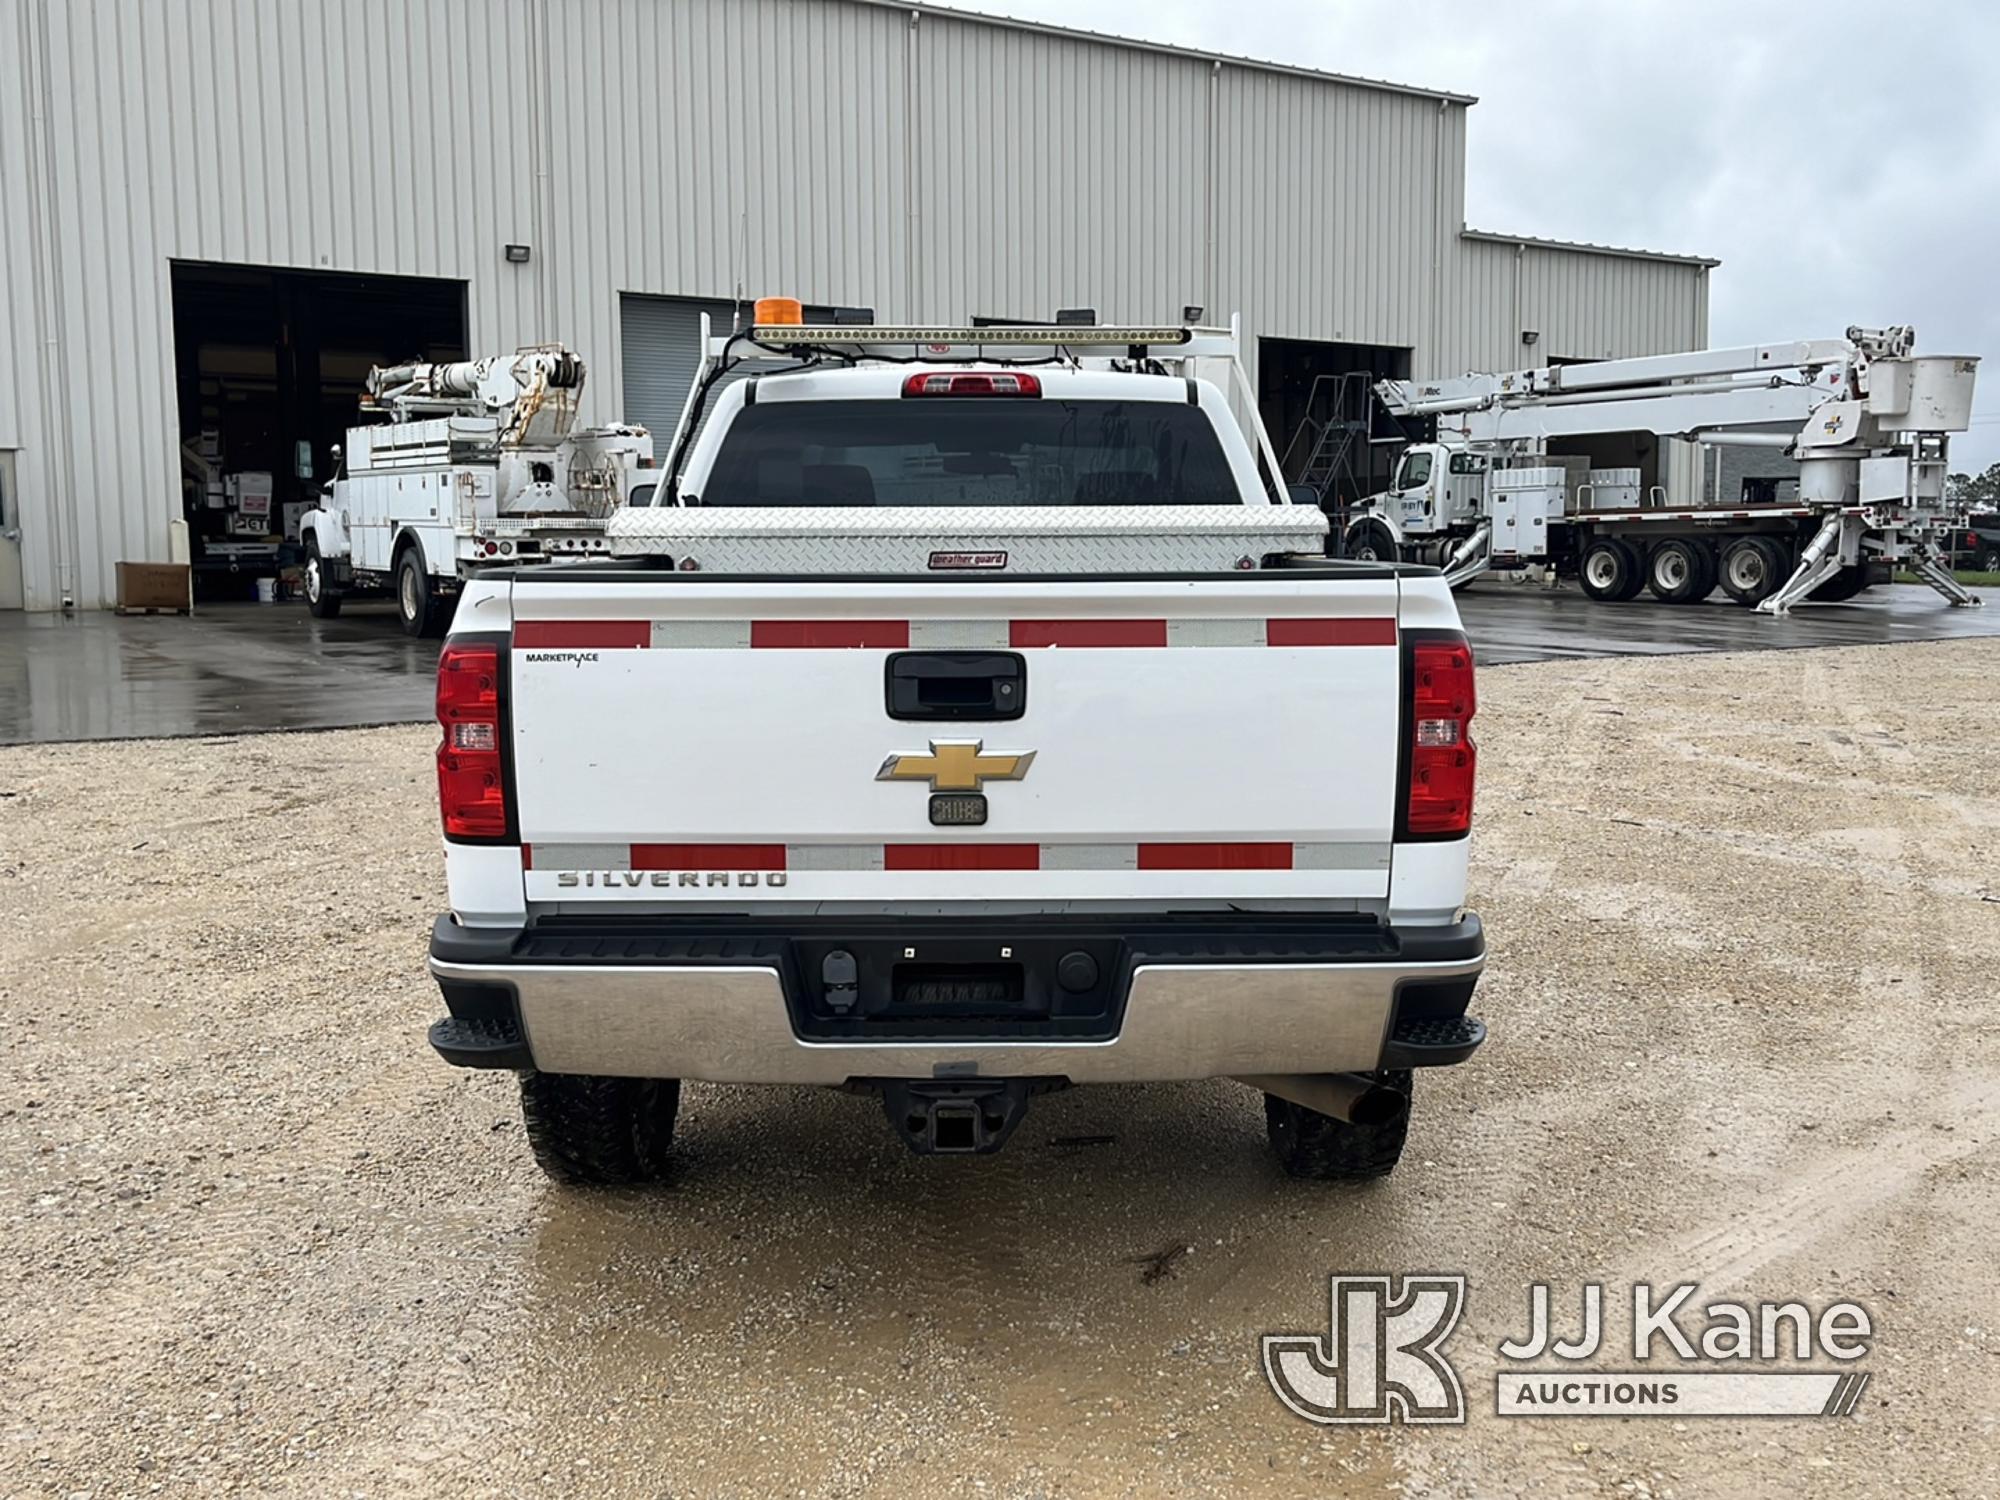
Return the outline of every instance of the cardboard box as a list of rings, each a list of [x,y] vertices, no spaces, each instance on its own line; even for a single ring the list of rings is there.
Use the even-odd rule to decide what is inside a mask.
[[[239,511],[230,517],[230,531],[232,535],[262,537],[268,533],[270,519],[265,515],[249,514]]]
[[[191,602],[190,567],[186,564],[166,564],[119,562],[116,567],[117,607],[122,610],[156,609],[187,611]]]
[[[271,514],[272,496],[269,492],[259,493],[246,491],[238,496],[237,508],[241,514],[267,517]]]

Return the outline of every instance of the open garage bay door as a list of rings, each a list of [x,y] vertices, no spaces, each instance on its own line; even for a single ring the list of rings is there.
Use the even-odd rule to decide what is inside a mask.
[[[257,578],[283,577],[303,559],[297,520],[335,474],[334,449],[361,418],[359,402],[370,366],[404,361],[466,358],[467,286],[462,281],[175,260],[170,267],[181,456],[181,513],[187,521],[197,595],[204,599],[248,598]]]
[[[1264,337],[1258,340],[1258,393],[1260,414],[1279,452],[1286,483],[1311,487],[1338,528],[1358,501],[1387,487],[1398,453],[1406,443],[1430,438],[1428,422],[1398,420],[1383,409],[1372,393],[1375,380],[1409,377],[1412,353],[1408,348]]]

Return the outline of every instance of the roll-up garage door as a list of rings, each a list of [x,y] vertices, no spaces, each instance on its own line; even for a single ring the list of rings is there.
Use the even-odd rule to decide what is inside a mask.
[[[731,325],[731,303],[627,294],[621,296],[621,327],[624,421],[645,427],[653,434],[659,461],[666,462],[666,451],[700,359],[700,314],[708,312],[715,333],[726,333]]]
[[[668,448],[700,358],[700,315],[707,312],[713,336],[729,333],[736,310],[730,302],[625,293],[620,296],[624,421],[646,427],[653,436],[657,460],[664,466],[670,459]],[[723,386],[757,370],[755,363],[745,365],[722,382]],[[829,315],[829,309],[808,307],[807,318]],[[714,406],[714,391],[710,392],[709,409]],[[747,323],[750,308],[741,309]]]

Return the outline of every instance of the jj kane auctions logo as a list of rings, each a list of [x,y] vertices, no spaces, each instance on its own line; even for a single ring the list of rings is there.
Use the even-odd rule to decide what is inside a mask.
[[[1802,1302],[1694,1302],[1699,1284],[1683,1283],[1661,1291],[1644,1282],[1631,1287],[1630,1352],[1637,1369],[1606,1369],[1590,1363],[1606,1349],[1604,1285],[1584,1283],[1573,1338],[1558,1335],[1550,1285],[1538,1282],[1529,1288],[1529,1327],[1522,1336],[1500,1342],[1494,1407],[1497,1415],[1838,1416],[1854,1411],[1870,1379],[1866,1371],[1802,1369],[1798,1363],[1818,1359],[1849,1365],[1869,1354],[1874,1327],[1865,1307],[1837,1301],[1816,1312]],[[1332,1276],[1327,1334],[1269,1334],[1262,1339],[1263,1370],[1274,1392],[1287,1408],[1314,1424],[1463,1424],[1467,1408],[1459,1374],[1442,1350],[1465,1311],[1467,1282],[1463,1275],[1419,1274],[1395,1280],[1387,1275]]]

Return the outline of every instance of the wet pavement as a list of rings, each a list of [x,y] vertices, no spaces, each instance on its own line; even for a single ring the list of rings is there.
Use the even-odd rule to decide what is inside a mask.
[[[1802,605],[1783,618],[1761,615],[1730,602],[1720,592],[1701,605],[1664,605],[1646,596],[1624,604],[1592,603],[1570,584],[1555,588],[1488,577],[1456,595],[1459,610],[1482,665],[1594,657],[1740,651],[1901,643],[1975,636],[2000,636],[2000,589],[1974,590],[1987,601],[1984,608],[1956,609],[1924,585],[1879,585],[1846,604]]]
[[[352,604],[336,621],[314,620],[300,604],[202,606],[193,616],[0,614],[0,743],[163,737],[363,726],[426,720],[434,714],[434,675],[439,642],[404,637],[389,603]]]
[[[437,642],[405,638],[388,603],[351,604],[338,621],[314,621],[301,605],[206,605],[192,617],[0,614],[0,743],[179,736],[363,726],[430,719]],[[1988,608],[1954,610],[1923,585],[1879,586],[1847,604],[1803,606],[1783,620],[1762,616],[1717,598],[1698,606],[1666,606],[1645,598],[1621,605],[1595,605],[1570,586],[1552,590],[1488,578],[1458,595],[1459,607],[1482,663],[1489,665],[1570,658],[1879,644],[2000,634],[2000,590],[1981,590]]]

